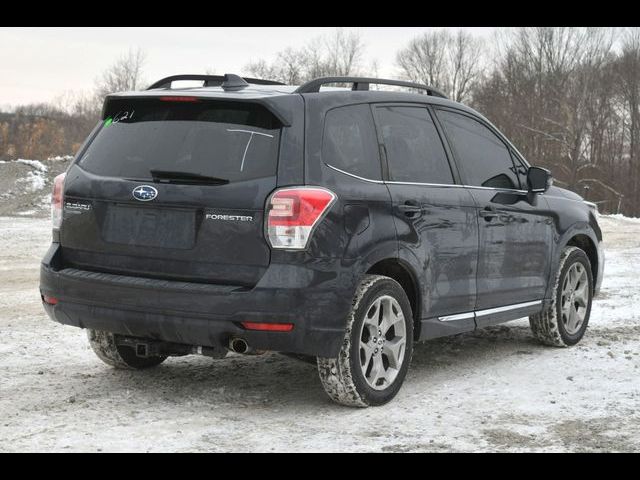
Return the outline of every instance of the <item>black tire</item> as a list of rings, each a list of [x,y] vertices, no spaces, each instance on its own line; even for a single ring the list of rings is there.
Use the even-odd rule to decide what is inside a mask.
[[[362,407],[383,405],[393,399],[400,389],[405,378],[410,363],[413,350],[413,317],[410,303],[405,292],[398,282],[388,277],[377,275],[366,275],[356,291],[353,301],[352,308],[347,320],[347,327],[342,347],[337,358],[324,358],[318,357],[317,362],[320,379],[328,396],[337,403],[348,406]],[[362,337],[370,335],[363,330],[364,319],[374,308],[377,300],[386,301],[388,306],[383,308],[391,308],[397,319],[401,317],[395,313],[396,304],[387,297],[393,298],[402,311],[402,320],[396,320],[398,327],[390,327],[387,334],[394,336],[388,345],[400,339],[403,325],[405,344],[398,351],[399,369],[395,369],[395,376],[384,389],[385,380],[381,379],[377,389],[370,386],[365,375],[372,375],[373,355],[368,363],[363,352]],[[374,355],[380,355],[376,360],[385,368],[385,373],[390,371],[389,351],[387,344],[385,342]],[[378,313],[374,310],[374,314],[368,317],[367,332],[371,327],[371,323]],[[375,342],[369,337],[367,345]],[[381,336],[379,341],[387,342]],[[383,317],[381,312],[377,318]],[[367,363],[363,368],[362,362]]]
[[[117,345],[116,341],[117,335],[107,332],[93,330],[89,329],[87,332],[90,345],[97,356],[106,364],[119,369],[144,369],[154,367],[162,363],[168,357],[164,356],[138,357],[132,347],[121,345]]]
[[[577,247],[565,247],[562,252],[558,269],[554,281],[554,286],[550,305],[540,313],[529,317],[531,329],[537,340],[546,345],[558,347],[567,347],[577,344],[583,337],[588,326],[593,296],[593,280],[590,260],[584,251]],[[566,312],[563,317],[562,307],[564,298],[563,293],[563,286],[567,280],[567,274],[576,263],[582,266],[588,280],[586,288],[588,299],[584,308],[584,319],[577,330],[573,332],[568,331],[566,324]]]

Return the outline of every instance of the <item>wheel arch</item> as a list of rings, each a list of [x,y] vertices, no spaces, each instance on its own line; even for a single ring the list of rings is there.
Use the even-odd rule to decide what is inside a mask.
[[[599,265],[598,250],[594,241],[589,235],[583,233],[579,233],[570,237],[564,245],[564,247],[573,246],[579,248],[585,252],[590,261],[593,280],[593,285],[596,285],[598,279],[600,274],[599,270]]]
[[[416,339],[420,337],[421,319],[421,300],[419,286],[416,275],[407,263],[396,257],[379,260],[366,271],[367,274],[383,275],[393,279],[399,283],[407,295],[411,306],[413,317],[414,331],[413,338]]]

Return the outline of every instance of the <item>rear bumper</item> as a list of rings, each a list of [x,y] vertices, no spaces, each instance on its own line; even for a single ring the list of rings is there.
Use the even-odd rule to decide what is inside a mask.
[[[236,336],[244,338],[252,348],[330,357],[337,356],[344,336],[346,318],[355,286],[355,281],[349,269],[341,268],[338,260],[316,260],[311,264],[272,264],[258,284],[253,289],[231,286],[187,283],[107,274],[55,267],[59,264],[59,244],[53,243],[41,264],[40,294],[58,298],[57,305],[44,304],[45,310],[52,319],[62,324],[190,345],[218,347],[227,345],[230,338]],[[292,332],[247,331],[241,326],[242,321],[294,323]]]

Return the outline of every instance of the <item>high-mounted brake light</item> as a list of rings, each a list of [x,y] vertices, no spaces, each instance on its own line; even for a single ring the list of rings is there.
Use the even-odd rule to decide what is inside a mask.
[[[171,102],[197,102],[200,100],[196,97],[186,96],[161,96],[163,97],[159,97],[160,101]]]
[[[66,173],[56,176],[53,182],[53,190],[51,200],[51,216],[53,228],[60,228],[62,222],[63,212],[64,190],[64,184]]]
[[[278,190],[270,197],[267,207],[267,236],[272,247],[278,249],[293,249],[302,250],[306,248],[314,228],[324,216],[336,199],[336,195],[329,190],[318,187],[293,187]]]

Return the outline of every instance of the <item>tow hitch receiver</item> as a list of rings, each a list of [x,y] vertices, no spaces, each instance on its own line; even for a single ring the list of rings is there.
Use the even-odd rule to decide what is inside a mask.
[[[224,358],[229,351],[221,345],[217,347],[203,346],[195,346],[133,337],[121,336],[116,336],[116,343],[119,345],[132,347],[137,357],[144,358],[162,356],[181,356],[193,354],[203,355],[213,358]]]

